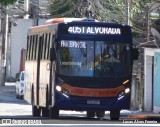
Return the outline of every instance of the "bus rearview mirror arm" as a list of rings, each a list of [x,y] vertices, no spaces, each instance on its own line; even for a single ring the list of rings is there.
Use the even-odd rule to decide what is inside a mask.
[[[138,48],[132,48],[132,56],[133,60],[138,60],[139,55],[139,51]]]
[[[55,48],[51,48],[50,51],[50,61],[54,61],[56,59],[56,55]]]

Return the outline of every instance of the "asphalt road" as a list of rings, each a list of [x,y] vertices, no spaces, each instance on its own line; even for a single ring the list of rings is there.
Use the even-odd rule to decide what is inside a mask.
[[[143,120],[139,120],[138,123],[135,124],[135,119],[131,119],[126,116],[128,115],[123,115],[121,116],[119,121],[111,121],[109,117],[109,112],[106,112],[106,113],[104,118],[93,118],[91,119],[87,118],[85,112],[65,111],[60,111],[60,118],[58,119],[51,119],[43,117],[32,117],[32,112],[31,105],[28,104],[25,100],[16,98],[15,89],[14,83],[8,83],[10,84],[6,84],[6,86],[0,86],[0,125],[8,125],[9,123],[17,125],[17,126],[23,124],[32,124],[36,123],[37,124],[41,124],[46,125],[51,124],[55,126],[74,126],[76,125],[77,127],[90,126],[112,126],[116,127],[121,126],[128,126],[140,124],[145,121]]]

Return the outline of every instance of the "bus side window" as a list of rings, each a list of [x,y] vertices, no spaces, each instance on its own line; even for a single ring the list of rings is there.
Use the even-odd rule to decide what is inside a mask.
[[[50,51],[52,47],[53,40],[56,40],[54,38],[54,34],[53,36],[51,32],[50,37],[49,45],[48,49],[49,47],[48,56],[49,60],[50,58]]]
[[[45,38],[45,35],[43,33],[41,44],[41,50],[40,48],[41,57],[39,58],[43,59],[43,46]]]
[[[51,42],[50,46],[55,48],[56,48],[56,36],[54,35],[52,35]],[[53,43],[53,46],[52,45]]]
[[[50,33],[48,33],[46,44],[46,56],[45,54],[47,61],[48,59],[48,52],[49,48],[48,47],[50,39]]]
[[[127,46],[124,46],[121,52],[121,62],[124,62],[129,58],[128,55],[129,46],[125,45]]]
[[[33,60],[33,54],[34,42],[34,35],[32,35],[31,46],[31,54],[30,59]]]
[[[31,59],[34,60],[34,56],[35,46],[35,35],[33,35],[32,46],[32,54]]]
[[[33,36],[31,34],[30,38],[29,47],[29,60],[31,60],[31,52],[32,40]]]
[[[28,61],[29,60],[29,56],[30,46],[30,40],[31,36],[29,35],[28,41],[28,45],[27,56]]]
[[[48,38],[48,33],[46,33],[44,41],[43,52],[43,58],[46,59],[46,51]]]
[[[27,39],[27,49],[26,60],[28,60],[28,56],[29,52],[28,54],[29,50],[28,52],[29,48],[29,40],[30,36],[28,34]]]
[[[41,36],[37,35],[37,47],[36,56],[36,60],[40,59],[39,58],[39,51],[40,41],[40,37]]]
[[[34,55],[34,59],[37,60],[37,47],[38,35],[35,35],[35,44]]]
[[[48,60],[49,58],[49,56],[50,52],[49,54],[50,50],[51,38],[52,34],[50,33],[49,32],[47,44],[47,49],[46,53],[48,53],[46,55],[48,56],[46,56]]]

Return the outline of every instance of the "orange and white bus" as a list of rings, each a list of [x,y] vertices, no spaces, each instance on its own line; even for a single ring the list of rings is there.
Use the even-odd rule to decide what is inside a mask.
[[[66,22],[64,18],[59,18],[57,19],[49,20],[46,25],[33,27],[29,29],[27,37],[27,49],[25,65],[25,87],[24,96],[25,100],[32,104],[32,110],[33,116],[40,116],[42,111],[42,116],[49,116],[52,118],[59,118],[59,110],[70,110],[87,111],[87,117],[103,117],[106,110],[110,111],[110,119],[119,119],[121,109],[130,109],[131,89],[132,63],[134,59],[138,56],[137,50],[132,48],[132,38],[130,26],[116,23],[98,22],[93,20],[68,18]]]

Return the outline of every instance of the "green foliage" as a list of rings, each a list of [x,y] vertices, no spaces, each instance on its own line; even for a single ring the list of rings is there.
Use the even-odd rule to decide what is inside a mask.
[[[77,0],[60,0],[62,1],[56,0],[52,0],[52,3],[50,11],[51,9],[51,13],[53,16],[62,14],[66,12],[71,10],[71,8],[72,10],[74,6],[77,2]]]
[[[18,0],[0,0],[0,3],[4,5],[7,5],[12,4]]]
[[[136,36],[140,36],[142,37],[147,36],[148,25],[148,21],[150,25],[149,27],[153,27],[160,28],[153,22],[159,18],[160,20],[160,16],[155,16],[147,15],[148,13],[152,13],[152,11],[148,5],[155,4],[160,2],[159,0],[112,0],[90,0],[92,7],[91,6],[92,10],[93,18],[94,18],[100,21],[115,22],[122,23],[126,23],[127,15],[127,3],[125,2],[129,2],[129,18],[130,24],[132,27],[133,35]],[[86,0],[52,0],[51,13],[54,17],[62,17],[60,16],[67,17],[83,17],[85,16],[85,12],[88,7],[88,1]],[[160,11],[160,6],[159,9]]]
[[[16,73],[16,79],[18,79],[20,75],[20,73]]]
[[[69,3],[65,4],[61,6],[57,9],[54,7],[52,7],[56,9],[53,11],[52,10],[52,15],[56,15],[61,14],[65,12],[71,8],[69,7],[71,7]]]

